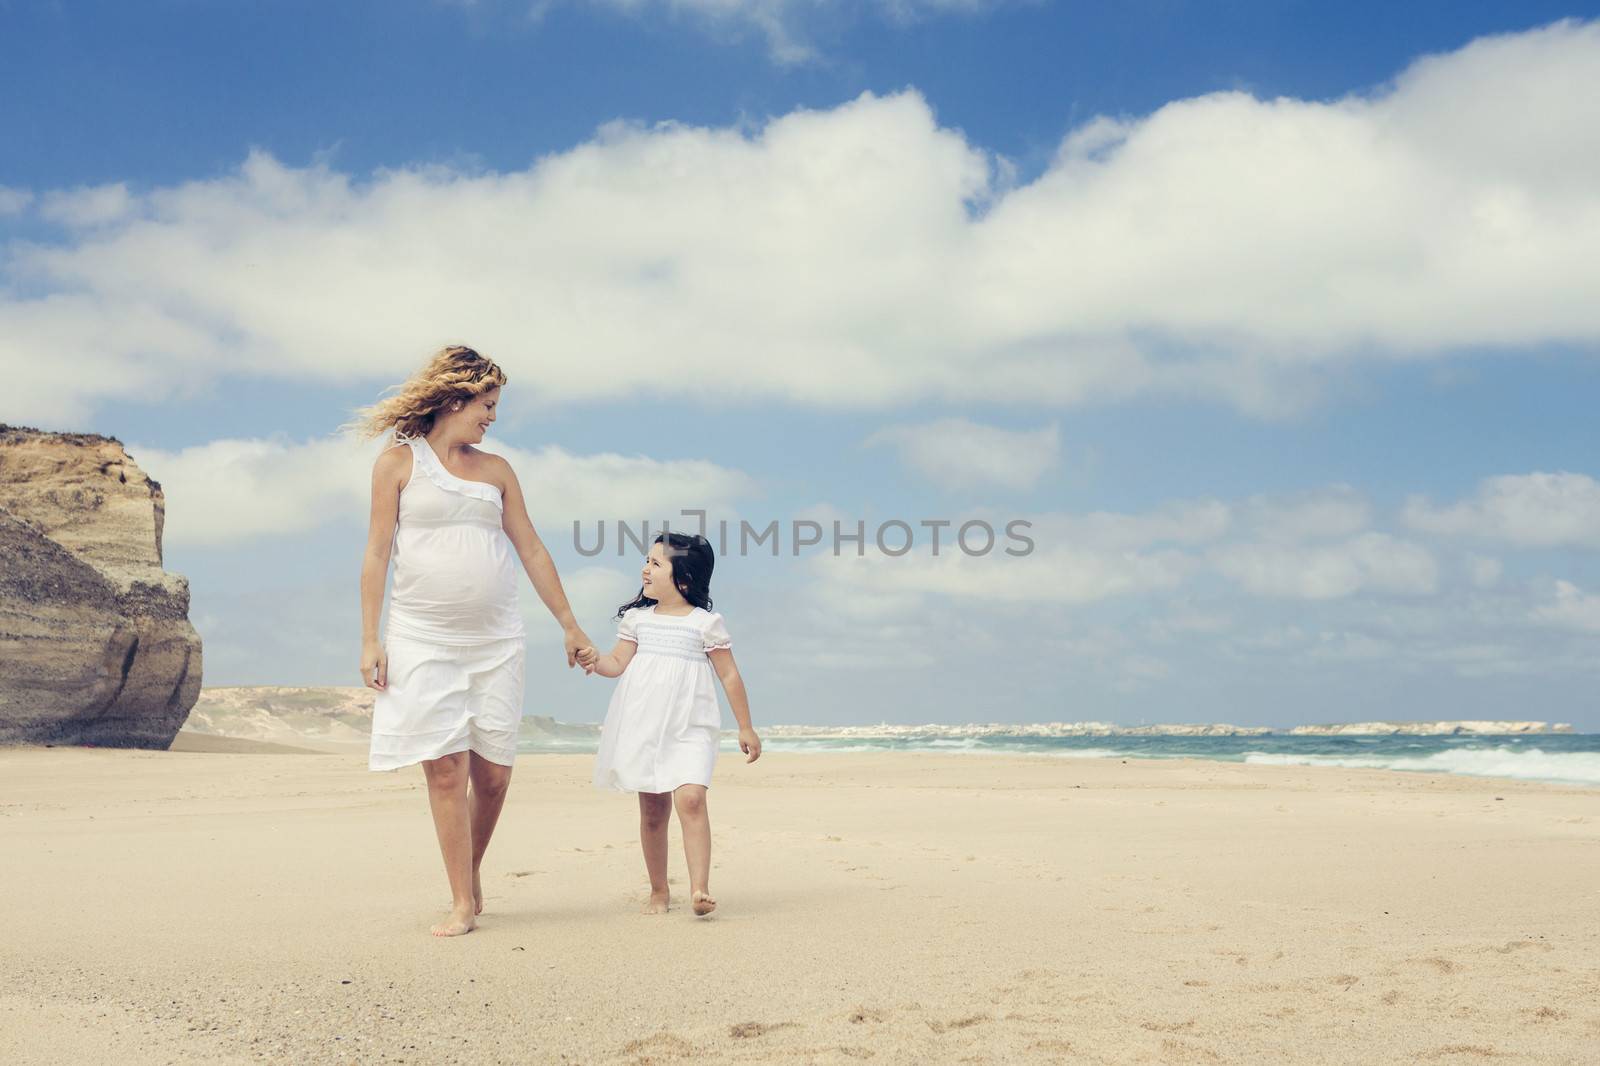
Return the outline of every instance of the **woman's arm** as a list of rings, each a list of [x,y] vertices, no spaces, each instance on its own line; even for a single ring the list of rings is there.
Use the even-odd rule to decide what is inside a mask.
[[[761,742],[752,725],[746,689],[730,648],[719,648],[706,652],[722,685],[739,728],[740,749],[748,755],[747,763],[753,762],[761,755]]]
[[[495,456],[497,470],[502,479],[503,501],[503,527],[541,600],[563,629],[565,647],[569,667],[579,661],[579,652],[591,649],[591,642],[574,618],[552,559],[530,520],[518,479],[510,465],[503,457]]]
[[[380,640],[378,628],[398,511],[399,493],[409,475],[412,458],[408,448],[391,448],[384,451],[374,463],[372,479],[369,530],[360,576],[360,593],[362,624],[362,649],[360,666],[363,683],[368,687],[382,691],[387,685],[387,657]]]
[[[636,653],[637,644],[629,640],[619,640],[611,652],[598,658],[593,667],[593,671],[604,677],[612,678],[620,676]]]

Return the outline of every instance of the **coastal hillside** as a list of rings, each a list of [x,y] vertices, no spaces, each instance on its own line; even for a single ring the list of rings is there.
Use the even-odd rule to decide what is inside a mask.
[[[1526,720],[1464,721],[1403,722],[1375,721],[1296,726],[1282,729],[1238,726],[1224,723],[1176,723],[1134,726],[1095,721],[1016,724],[889,724],[850,726],[772,725],[762,728],[763,736],[773,740],[811,738],[887,740],[935,737],[955,740],[991,737],[1161,737],[1366,736],[1509,736],[1572,733],[1571,725]],[[361,686],[299,687],[260,686],[204,688],[185,728],[190,732],[264,742],[308,745],[364,744],[370,732],[374,692]],[[523,719],[523,737],[546,743],[593,741],[598,735],[598,725],[560,722],[550,716],[529,716]]]

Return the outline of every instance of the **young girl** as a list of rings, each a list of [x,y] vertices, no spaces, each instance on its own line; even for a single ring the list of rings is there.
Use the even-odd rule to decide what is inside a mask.
[[[605,677],[621,677],[604,720],[594,776],[596,787],[639,793],[641,843],[652,890],[644,914],[666,913],[669,901],[667,873],[668,821],[674,805],[679,817],[690,874],[691,906],[695,915],[709,915],[717,905],[708,890],[711,843],[706,794],[717,753],[721,715],[712,680],[713,671],[722,684],[739,727],[739,747],[753,763],[761,753],[761,742],[751,724],[747,698],[721,615],[710,610],[709,582],[716,559],[705,537],[668,532],[657,536],[644,563],[640,594],[619,609],[619,641],[611,653],[597,658],[592,669]]]

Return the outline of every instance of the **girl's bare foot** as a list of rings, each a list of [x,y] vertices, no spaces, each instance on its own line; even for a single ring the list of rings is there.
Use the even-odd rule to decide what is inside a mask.
[[[646,904],[642,909],[640,913],[651,915],[668,913],[670,894],[666,892],[655,893],[653,892]]]
[[[716,901],[707,893],[703,891],[692,892],[691,900],[692,908],[695,915],[702,916],[711,914],[717,906]]]
[[[475,916],[464,907],[455,907],[445,920],[433,926],[430,931],[436,937],[449,937],[463,935],[472,931],[476,928]]]
[[[479,870],[475,868],[473,871],[473,881],[474,915],[480,915],[483,913],[483,895]]]

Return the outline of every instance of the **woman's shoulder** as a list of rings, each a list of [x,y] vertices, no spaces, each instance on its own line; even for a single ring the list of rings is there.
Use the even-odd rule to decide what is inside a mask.
[[[373,468],[375,477],[393,478],[403,480],[408,477],[414,460],[412,448],[402,440],[382,450],[375,459]]]

